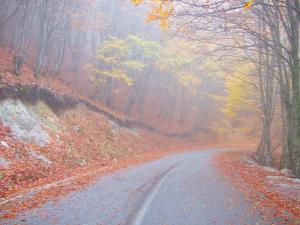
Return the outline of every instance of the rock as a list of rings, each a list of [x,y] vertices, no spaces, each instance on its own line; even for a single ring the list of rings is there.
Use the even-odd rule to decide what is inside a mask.
[[[9,161],[2,157],[0,157],[0,167],[4,168],[8,168],[9,167],[11,163]]]
[[[129,133],[130,133],[135,136],[139,136],[139,130],[137,128],[133,128],[131,129],[127,129]]]
[[[19,140],[24,141],[33,141],[37,144],[42,147],[50,143],[50,136],[45,132],[39,119],[34,113],[30,111],[28,107],[27,107],[19,100],[8,99],[0,103],[0,117],[5,125],[9,127],[12,131],[12,132]]]
[[[29,149],[28,152],[30,156],[34,159],[39,160],[37,161],[42,161],[43,163],[49,165],[53,163],[43,155],[36,152],[31,149]]]
[[[4,141],[2,141],[0,142],[3,147],[8,148],[9,148],[9,145]]]
[[[20,158],[21,154],[21,151],[18,149],[16,149],[15,159],[20,159],[21,157]]]
[[[291,178],[284,176],[267,176],[267,182],[273,185],[274,186],[278,187],[283,190],[285,191],[288,190],[295,190],[299,191],[300,189],[300,180],[298,179]]]
[[[108,120],[109,124],[111,128],[111,130],[113,134],[117,133],[120,128],[120,126],[118,124],[111,120]]]
[[[129,133],[135,136],[139,136],[139,130],[136,128],[131,128],[121,127],[115,122],[111,120],[108,120],[109,124],[111,128],[112,134],[115,134],[121,131]]]
[[[261,168],[262,168],[266,171],[276,173],[279,171],[275,169],[270,167],[265,166],[261,166]]]
[[[284,169],[280,170],[280,172],[281,174],[289,177],[293,177],[293,174],[291,170],[289,169]]]
[[[247,163],[253,166],[257,166],[258,164],[251,158],[247,158],[246,161]]]
[[[77,162],[79,166],[84,166],[88,163],[84,160],[86,159],[79,159]]]
[[[79,126],[75,125],[74,127],[73,125],[73,129],[77,132],[79,132],[81,130]]]

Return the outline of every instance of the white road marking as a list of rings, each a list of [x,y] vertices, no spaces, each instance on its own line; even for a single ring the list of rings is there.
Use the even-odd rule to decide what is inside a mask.
[[[133,220],[132,225],[141,225],[146,214],[156,194],[161,186],[167,178],[169,174],[176,166],[184,161],[184,160],[178,163],[177,163],[170,168],[160,179],[155,185],[152,191],[147,197],[143,204],[140,208],[135,217]]]

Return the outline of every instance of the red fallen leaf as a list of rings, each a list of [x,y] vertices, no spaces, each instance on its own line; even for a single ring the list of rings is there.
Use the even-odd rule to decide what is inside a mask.
[[[278,176],[281,174],[276,171],[267,171],[262,169],[264,168],[257,166],[248,164],[245,162],[239,159],[242,153],[238,152],[233,152],[229,153],[222,153],[217,156],[214,161],[215,164],[230,182],[248,196],[250,200],[254,201],[258,205],[263,208],[267,207],[272,210],[268,214],[275,216],[279,216],[284,219],[289,223],[286,224],[294,224],[288,221],[295,219],[296,220],[300,218],[300,210],[298,206],[300,205],[300,199],[295,199],[293,193],[284,192],[278,189],[278,190],[269,183],[267,181],[267,176]],[[285,212],[290,213],[287,216]],[[271,212],[275,210],[275,212]]]
[[[56,133],[49,130],[47,131],[53,139],[50,145],[44,148],[40,148],[32,143],[21,143],[12,137],[9,129],[0,123],[0,135],[11,147],[9,152],[1,148],[0,154],[12,162],[12,164],[9,169],[2,171],[4,178],[0,180],[0,197],[7,197],[26,190],[76,175],[82,175],[88,172],[100,170],[99,168],[107,167],[106,172],[110,172],[134,164],[143,162],[154,159],[166,154],[184,149],[192,149],[187,146],[194,146],[199,147],[197,143],[188,143],[166,138],[143,130],[139,131],[140,135],[136,136],[125,132],[121,132],[114,136],[114,141],[109,140],[106,136],[111,135],[110,124],[102,116],[87,109],[82,106],[75,110],[75,115],[64,114],[59,117],[61,124],[69,132],[59,134],[60,142],[55,138]],[[98,106],[108,112],[123,120],[129,119],[122,114],[114,112],[102,105],[98,102],[89,100],[86,96],[76,93],[69,87],[57,79],[46,77],[35,79],[31,70],[28,66],[24,65],[24,76],[17,77],[8,72],[3,75],[4,84],[13,86],[18,84],[44,88],[54,93],[58,93],[61,95],[70,95],[81,98]],[[30,203],[21,203],[13,208],[15,210],[23,210],[27,208],[33,207],[52,197],[58,196],[57,191],[47,192],[44,196],[38,196]],[[31,149],[45,155],[53,162],[50,166],[44,165],[32,159],[26,149]],[[121,151],[128,152],[128,155],[121,155],[115,163],[110,157],[104,156],[103,149],[108,148]],[[2,58],[7,59],[7,63],[0,65],[0,71],[10,71],[3,67],[9,67],[13,55],[1,54]],[[80,166],[75,162],[82,158],[86,160],[86,165]],[[81,132],[75,132],[70,124],[79,125]],[[80,183],[88,184],[92,181],[90,177]],[[100,146],[96,141],[101,140]],[[69,189],[60,192],[67,192],[71,189]],[[0,52],[5,51],[0,47]]]
[[[9,213],[5,214],[2,216],[0,218],[5,219],[12,219],[16,217],[16,213]]]

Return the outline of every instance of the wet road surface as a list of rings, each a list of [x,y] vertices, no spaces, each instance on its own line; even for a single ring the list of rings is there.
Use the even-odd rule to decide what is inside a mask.
[[[180,153],[171,155],[152,162],[126,169],[103,177],[98,181],[79,192],[74,192],[54,203],[50,202],[39,208],[20,214],[14,220],[0,221],[6,224],[85,224],[90,225],[94,224],[113,225],[119,224],[142,225],[209,225],[218,224],[223,225],[235,224],[239,225],[246,224],[271,224],[271,221],[262,221],[260,212],[250,203],[246,201],[243,195],[226,182],[222,175],[216,170],[212,163],[213,157],[219,150],[210,149],[208,150]]]

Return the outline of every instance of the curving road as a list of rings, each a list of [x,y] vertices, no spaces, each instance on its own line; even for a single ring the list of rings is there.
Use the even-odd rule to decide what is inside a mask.
[[[226,225],[235,224],[239,225],[246,224],[271,224],[271,221],[263,221],[260,212],[250,203],[245,200],[242,194],[229,185],[213,166],[211,161],[217,150],[207,150],[175,154],[146,164],[134,167],[103,177],[99,181],[80,192],[72,193],[55,203],[48,203],[41,208],[32,210],[17,216],[15,220],[0,221],[0,223],[9,224],[85,224],[90,225],[94,224],[113,225],[121,224],[140,225],[211,225],[215,224]]]

